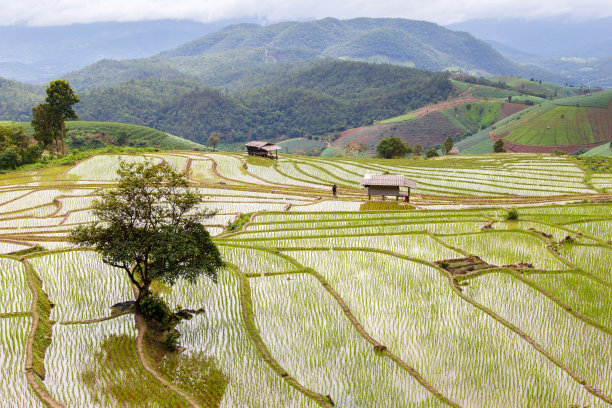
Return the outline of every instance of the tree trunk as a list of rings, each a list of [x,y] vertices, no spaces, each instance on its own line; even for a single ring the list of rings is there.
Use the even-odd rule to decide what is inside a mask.
[[[151,294],[150,290],[150,286],[151,282],[146,282],[141,286],[137,286],[138,292],[138,294],[136,302],[138,303],[142,300],[149,296]]]
[[[61,150],[61,154],[64,155],[64,129],[65,127],[63,115],[62,113],[60,116],[60,130]]]

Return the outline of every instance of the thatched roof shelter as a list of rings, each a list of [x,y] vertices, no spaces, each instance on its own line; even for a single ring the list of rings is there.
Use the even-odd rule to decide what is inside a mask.
[[[276,153],[276,157],[271,153],[283,148],[275,144],[263,141],[253,141],[246,144],[245,146],[249,155],[256,156],[272,158],[277,158],[278,156]]]
[[[404,177],[403,175],[382,175],[366,174],[360,182],[360,184],[368,189],[368,197],[370,200],[372,195],[381,195],[384,201],[385,196],[395,196],[396,200],[400,197],[405,197],[407,202],[409,200],[411,188],[417,188],[417,183]],[[407,187],[407,192],[400,191],[400,187]]]

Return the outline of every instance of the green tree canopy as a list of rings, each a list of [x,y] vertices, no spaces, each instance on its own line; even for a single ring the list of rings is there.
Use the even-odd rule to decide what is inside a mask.
[[[427,158],[431,158],[439,156],[439,154],[435,148],[430,148],[426,151],[425,156]]]
[[[156,280],[172,286],[180,277],[192,283],[203,273],[216,282],[218,269],[223,265],[219,252],[207,231],[200,221],[215,214],[204,210],[197,210],[203,199],[190,190],[183,175],[174,171],[168,163],[155,164],[151,162],[137,163],[121,163],[118,173],[119,179],[117,187],[101,194],[101,198],[93,204],[93,213],[100,221],[87,226],[79,226],[71,234],[72,241],[82,246],[93,246],[100,252],[105,263],[123,269],[138,292],[137,303],[149,296],[151,283]]]
[[[502,152],[500,153],[506,152],[506,150],[504,146],[503,140],[499,139],[500,140],[495,141],[493,147],[493,152],[498,153]]]
[[[64,152],[64,138],[67,130],[64,121],[78,118],[72,106],[80,101],[79,97],[76,95],[66,80],[57,80],[51,82],[46,89],[47,96],[46,103],[40,104],[33,108],[32,126],[34,127],[36,133],[35,137],[43,147],[48,146],[54,139],[56,143],[56,147],[59,152]]]
[[[14,169],[18,166],[23,164],[34,163],[40,156],[41,150],[37,145],[32,145],[32,138],[26,134],[21,126],[13,125],[4,125],[0,124],[0,169]]]
[[[381,140],[376,149],[378,154],[383,158],[387,158],[402,157],[408,155],[408,146],[397,137],[391,137],[389,138],[385,138]]]
[[[413,151],[414,156],[421,156],[423,152],[423,148],[421,144],[420,143],[416,143],[414,146]]]
[[[452,138],[450,137],[448,137],[445,141],[441,149],[444,155],[448,155],[449,153],[453,147],[454,143]]]
[[[51,143],[56,142],[56,147],[59,146],[60,130],[59,123],[56,122],[55,118],[50,106],[46,103],[42,103],[32,108],[32,115],[31,124],[35,132],[34,137],[43,149],[48,147]]]
[[[208,139],[206,145],[213,148],[213,152],[215,150],[217,146],[220,142],[222,135],[222,133],[218,131],[215,131],[210,134]]]

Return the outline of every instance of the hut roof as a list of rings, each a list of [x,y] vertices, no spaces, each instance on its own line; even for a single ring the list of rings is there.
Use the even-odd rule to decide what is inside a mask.
[[[260,141],[253,141],[246,144],[244,145],[247,147],[253,147],[265,150],[268,151],[279,150],[282,148],[279,146],[268,142]]]
[[[402,175],[382,175],[366,174],[360,182],[361,185],[366,186],[403,186],[413,188],[417,188],[417,183],[411,180],[407,179]]]

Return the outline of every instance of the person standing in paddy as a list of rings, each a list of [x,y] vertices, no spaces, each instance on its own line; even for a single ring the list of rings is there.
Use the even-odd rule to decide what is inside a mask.
[[[333,196],[335,199],[337,196],[337,186],[335,184],[332,186],[332,190]]]

